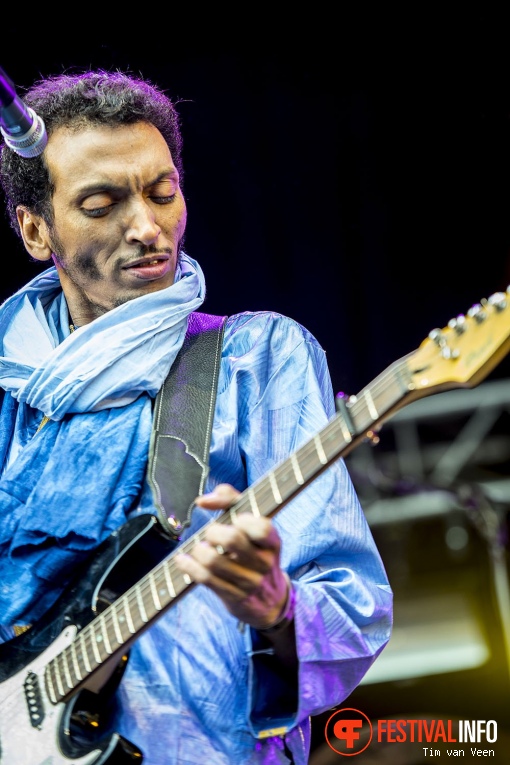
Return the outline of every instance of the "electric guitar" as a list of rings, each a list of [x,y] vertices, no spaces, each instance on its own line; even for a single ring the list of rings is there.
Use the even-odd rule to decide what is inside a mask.
[[[174,562],[176,543],[170,544],[155,516],[139,516],[127,522],[99,546],[82,572],[41,620],[25,632],[0,646],[0,764],[7,765],[120,765],[142,761],[143,755],[135,744],[108,730],[102,718],[107,718],[108,702],[122,677],[128,658],[128,649],[147,628],[195,586],[188,576],[180,573]],[[292,455],[242,493],[235,504],[212,522],[229,523],[241,511],[271,517],[329,466],[375,432],[398,409],[419,398],[452,388],[473,387],[483,380],[510,350],[510,286],[506,293],[496,293],[449,322],[448,326],[431,332],[418,349],[392,364],[355,397],[337,396],[338,411],[326,426]],[[208,524],[179,547],[185,552],[204,536]],[[151,569],[142,563],[150,557],[158,561]]]

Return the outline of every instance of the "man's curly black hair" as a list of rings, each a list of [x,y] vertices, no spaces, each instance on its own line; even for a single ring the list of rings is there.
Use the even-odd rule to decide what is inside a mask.
[[[48,138],[55,129],[62,127],[77,130],[88,125],[116,126],[141,122],[151,123],[159,130],[168,145],[174,163],[182,181],[182,139],[179,116],[174,103],[162,90],[148,81],[119,71],[111,72],[96,70],[75,74],[64,74],[47,77],[34,84],[23,96],[23,102],[32,109],[44,121]],[[52,195],[54,191],[44,157],[44,153],[34,158],[23,158],[4,144],[1,149],[0,162],[0,182],[6,196],[9,219],[12,227],[20,235],[16,213],[17,206],[22,206],[31,212],[41,216],[51,229],[53,222]]]

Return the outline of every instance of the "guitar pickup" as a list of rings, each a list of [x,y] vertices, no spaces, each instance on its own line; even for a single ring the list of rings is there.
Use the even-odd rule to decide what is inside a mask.
[[[26,678],[23,686],[31,724],[35,728],[41,728],[45,716],[39,684],[38,676],[33,672],[29,672]]]

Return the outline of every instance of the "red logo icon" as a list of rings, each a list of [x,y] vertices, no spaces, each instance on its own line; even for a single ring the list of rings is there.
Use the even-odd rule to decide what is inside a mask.
[[[343,756],[353,756],[361,753],[367,748],[372,739],[373,732],[370,720],[364,713],[352,708],[343,708],[333,713],[326,722],[325,733],[326,742],[333,751]]]

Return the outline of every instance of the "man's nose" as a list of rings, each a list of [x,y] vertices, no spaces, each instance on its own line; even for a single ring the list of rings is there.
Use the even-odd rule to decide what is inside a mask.
[[[144,200],[135,200],[130,207],[126,230],[126,240],[130,243],[140,243],[147,245],[155,242],[162,231],[156,221],[154,212],[149,204]]]

